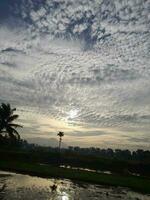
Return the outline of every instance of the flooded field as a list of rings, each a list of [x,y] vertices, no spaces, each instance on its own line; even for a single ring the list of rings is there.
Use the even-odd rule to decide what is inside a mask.
[[[108,187],[97,185],[77,182],[73,182],[69,180],[59,179],[50,179],[35,177],[27,175],[24,175],[0,171],[0,200],[115,200],[119,199],[126,200],[149,200],[150,196],[134,192],[128,189],[117,187],[119,188],[112,187]],[[55,188],[52,187],[55,186]]]

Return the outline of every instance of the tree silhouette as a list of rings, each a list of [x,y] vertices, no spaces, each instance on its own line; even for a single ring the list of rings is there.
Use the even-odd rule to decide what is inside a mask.
[[[19,140],[20,138],[20,136],[16,129],[16,128],[21,127],[19,128],[23,127],[17,124],[14,124],[13,121],[17,119],[20,116],[16,114],[14,114],[14,111],[16,111],[16,108],[11,108],[10,104],[8,104],[2,103],[0,107],[0,134],[3,136],[3,134],[5,134],[4,136],[6,136],[10,138],[11,139]]]
[[[56,135],[59,136],[59,152],[61,149],[62,137],[64,136],[64,132],[61,132],[61,131]]]

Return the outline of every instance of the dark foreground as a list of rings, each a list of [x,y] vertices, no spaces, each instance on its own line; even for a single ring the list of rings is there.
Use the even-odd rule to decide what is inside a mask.
[[[43,164],[29,163],[25,163],[16,161],[0,160],[0,168],[1,170],[5,170],[13,172],[17,172],[41,177],[52,178],[62,178],[81,181],[91,183],[110,186],[117,186],[126,187],[138,192],[150,194],[150,179],[148,178],[134,176],[128,175],[111,174],[107,174],[92,172],[85,171],[72,169],[59,168],[59,167]]]
[[[136,192],[134,192],[127,188],[109,186],[109,187],[93,184],[62,179],[53,179],[41,178],[33,176],[27,175],[15,174],[8,172],[0,171],[0,188],[5,185],[3,192],[0,192],[0,199],[3,200],[42,200],[40,199],[49,200],[115,200],[119,199],[124,200],[149,200],[149,195],[145,194],[141,194]],[[55,184],[57,187],[55,191],[52,191],[51,187]]]

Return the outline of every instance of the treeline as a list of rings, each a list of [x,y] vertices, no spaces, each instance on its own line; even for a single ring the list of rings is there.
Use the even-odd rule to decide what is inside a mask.
[[[139,150],[132,152],[128,150],[122,150],[118,149],[116,150],[108,149],[90,148],[70,147],[65,149],[61,149],[60,153],[59,148],[45,147],[39,146],[34,144],[30,144],[24,140],[15,141],[11,141],[7,138],[0,138],[0,145],[0,160],[16,161],[21,162],[45,164],[54,165],[63,165],[72,167],[93,169],[99,171],[99,170],[106,171],[110,171],[114,173],[129,174],[135,173],[144,176],[150,177],[150,151]]]
[[[115,158],[121,160],[134,160],[143,161],[145,160],[150,161],[150,151],[148,150],[137,149],[136,151],[131,151],[127,149],[123,150],[119,149],[116,149],[114,150],[110,148],[106,149],[94,148],[95,147],[86,148],[74,147],[70,146],[68,149],[68,151],[78,153],[84,155],[92,155],[99,156],[107,158]]]
[[[88,156],[100,157],[108,159],[128,160],[142,161],[149,162],[150,162],[150,152],[149,150],[145,150],[139,149],[135,151],[131,151],[127,149],[126,150],[116,149],[114,150],[110,148],[106,149],[102,149],[93,147],[87,148],[82,148],[77,146],[73,147],[74,146],[69,146],[69,147],[61,150],[62,152],[63,153],[75,155]],[[26,151],[49,153],[54,153],[58,152],[59,149],[56,147],[57,148],[51,147],[47,147],[41,146],[34,144],[30,144],[25,140],[20,139],[20,140],[11,139],[7,137],[2,137],[0,134],[0,148],[5,149],[7,148],[11,150],[16,149],[20,149]]]
[[[12,149],[17,148],[21,148],[30,146],[26,140],[19,139],[18,141],[18,139],[14,137],[15,138],[11,138],[5,135],[6,136],[2,136],[0,133],[0,148],[8,148]]]

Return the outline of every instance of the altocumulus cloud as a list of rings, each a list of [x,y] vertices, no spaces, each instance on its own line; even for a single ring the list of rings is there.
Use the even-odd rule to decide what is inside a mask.
[[[23,132],[23,137],[32,137],[35,135],[54,136],[56,131],[63,130],[66,132],[66,139],[69,144],[89,145],[121,147],[138,148],[136,147],[148,148],[149,144],[148,140],[150,127],[150,91],[149,80],[150,74],[149,59],[150,53],[149,49],[150,45],[150,2],[145,0],[141,1],[137,0],[128,1],[94,0],[79,0],[75,1],[71,0],[40,0],[36,1],[32,0],[16,0],[12,1],[8,0],[0,2],[0,96],[0,101],[9,102],[18,107],[21,117],[20,121],[25,125]]]

